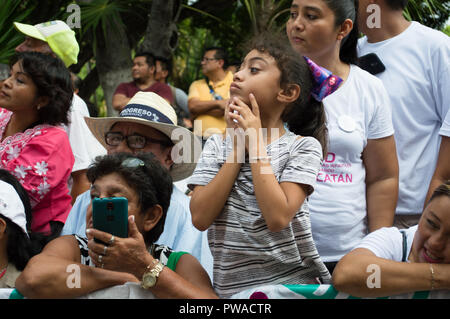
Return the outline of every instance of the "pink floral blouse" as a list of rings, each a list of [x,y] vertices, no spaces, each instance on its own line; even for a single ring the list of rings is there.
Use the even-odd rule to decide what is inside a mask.
[[[62,127],[46,125],[38,125],[25,131],[2,139],[12,114],[10,111],[0,108],[0,168],[4,168],[17,177],[28,193],[33,211],[32,231],[43,232],[50,232],[50,221],[58,221],[64,223],[71,209],[71,198],[68,187],[68,182],[74,162],[74,158],[67,134]]]

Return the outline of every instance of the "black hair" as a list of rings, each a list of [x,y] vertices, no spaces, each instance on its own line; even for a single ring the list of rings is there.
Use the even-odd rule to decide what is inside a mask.
[[[145,57],[147,63],[149,67],[151,67],[155,66],[155,58],[153,54],[149,52],[137,52],[134,57],[134,58],[139,57]]]
[[[155,56],[155,61],[159,61],[161,66],[162,70],[167,71],[168,71],[168,75],[165,80],[167,83],[168,78],[169,78],[172,71],[172,59],[159,56]]]
[[[408,0],[385,0],[385,1],[389,8],[390,8],[393,10],[404,10],[406,7],[408,3]]]
[[[18,54],[17,58],[24,72],[30,77],[37,88],[37,92],[38,96],[45,96],[49,98],[48,104],[38,110],[38,120],[33,126],[40,124],[59,125],[69,123],[69,111],[72,103],[73,95],[73,86],[70,73],[61,60],[52,56],[38,52],[23,52]]]
[[[442,196],[449,196],[450,198],[450,180],[448,180],[435,189],[433,193],[428,202],[428,203],[432,201],[434,198]]]
[[[8,262],[12,263],[20,271],[24,269],[30,258],[41,251],[43,246],[42,239],[43,237],[38,234],[31,233],[32,210],[28,194],[19,181],[8,171],[4,169],[0,169],[0,180],[1,180],[11,185],[15,190],[23,204],[26,218],[26,228],[30,237],[25,234],[21,227],[4,215],[0,214],[0,218],[6,221],[7,243],[7,250]]]
[[[87,177],[89,182],[93,183],[99,178],[114,173],[119,174],[127,183],[131,188],[137,192],[139,199],[140,211],[144,212],[148,209],[156,205],[161,205],[163,212],[162,217],[154,228],[143,235],[145,241],[147,245],[154,243],[160,236],[164,229],[164,225],[168,208],[170,204],[170,200],[173,188],[172,183],[172,179],[169,173],[151,153],[140,153],[135,155],[128,153],[116,153],[110,155],[100,156],[96,158],[94,163],[87,169]],[[135,158],[143,162],[144,166],[129,167],[121,165],[125,160]]]
[[[313,75],[308,65],[303,56],[296,52],[289,43],[284,35],[264,32],[252,39],[247,46],[249,51],[256,50],[262,53],[266,53],[274,58],[281,73],[280,80],[280,88],[287,89],[289,84],[298,84],[301,88],[299,98],[295,101],[287,106],[282,115],[282,121],[286,123],[290,131],[298,135],[305,136],[311,136],[317,139],[321,145],[324,156],[327,152],[328,136],[328,131],[326,125],[326,116],[323,104],[312,97],[311,93],[314,83]]]
[[[358,13],[359,0],[323,0],[327,5],[333,12],[335,17],[335,26],[337,27],[341,25],[346,19],[350,19],[353,23],[353,28],[349,34],[342,40],[340,51],[340,60],[345,63],[352,64],[357,64],[358,59],[357,50],[357,44],[359,36],[358,23]]]
[[[209,47],[205,48],[204,53],[208,52],[209,51],[215,51],[214,58],[219,60],[223,60],[224,62],[223,67],[224,71],[228,66],[228,55],[224,48],[215,46],[216,47]]]
[[[76,90],[80,88],[81,84],[81,78],[77,75],[75,73],[71,73],[71,77],[73,85],[74,90]]]

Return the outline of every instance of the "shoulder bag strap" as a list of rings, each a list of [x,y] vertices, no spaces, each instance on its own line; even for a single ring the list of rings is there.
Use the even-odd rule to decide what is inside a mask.
[[[402,262],[406,262],[407,260],[407,243],[406,232],[404,230],[400,230],[401,234],[402,232],[403,243],[403,247]]]

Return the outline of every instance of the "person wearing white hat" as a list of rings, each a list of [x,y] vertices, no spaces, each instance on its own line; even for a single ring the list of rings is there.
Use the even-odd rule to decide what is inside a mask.
[[[87,124],[96,138],[107,150],[108,154],[123,152],[133,153],[146,152],[152,152],[163,166],[168,169],[174,182],[184,179],[190,176],[195,168],[201,149],[201,142],[191,131],[177,125],[177,116],[171,105],[163,98],[152,92],[137,92],[127,104],[118,117],[100,118],[85,118]],[[177,251],[184,251],[188,252],[198,259],[212,279],[212,256],[208,245],[207,232],[200,232],[192,224],[189,206],[190,198],[174,186],[163,232],[156,243],[166,245]],[[67,219],[61,234],[66,235],[76,234],[80,236],[85,236],[86,224],[86,210],[90,203],[90,192],[88,191],[78,197]],[[182,143],[192,145],[192,149],[179,149]],[[183,157],[179,155],[183,150]]]
[[[27,228],[31,223],[31,206],[26,192],[17,179],[10,173],[6,170],[0,168],[0,288],[14,288],[16,279],[24,268],[31,256],[31,245],[28,233]]]
[[[90,185],[85,175],[86,171],[88,167],[96,156],[106,154],[105,150],[92,135],[86,125],[83,118],[90,115],[86,103],[76,94],[74,94],[71,108],[69,113],[70,123],[66,128],[75,160],[69,184],[71,190],[72,204],[73,204],[77,196],[89,188]],[[80,49],[75,36],[75,33],[64,21],[56,20],[32,25],[14,22],[15,28],[26,36],[25,40],[15,48],[16,52],[22,52],[31,51],[45,53],[61,59],[67,67],[77,63],[77,57]]]

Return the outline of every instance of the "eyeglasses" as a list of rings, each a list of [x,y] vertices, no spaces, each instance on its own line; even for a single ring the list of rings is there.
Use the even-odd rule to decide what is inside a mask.
[[[126,136],[119,132],[107,132],[105,135],[105,141],[107,145],[112,146],[117,146],[121,144],[124,139],[126,139],[127,147],[135,149],[143,149],[148,143],[154,144],[158,144],[162,146],[168,147],[173,146],[172,142],[146,137],[138,134],[134,134]]]
[[[215,60],[219,60],[216,58],[209,58],[203,57],[201,61],[202,62],[207,62]]]

